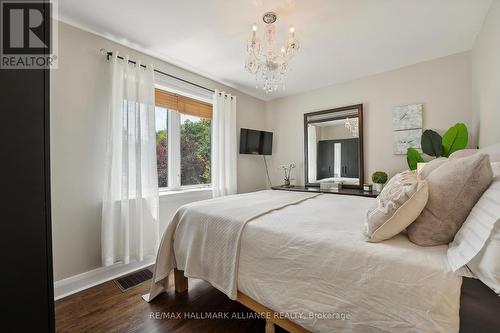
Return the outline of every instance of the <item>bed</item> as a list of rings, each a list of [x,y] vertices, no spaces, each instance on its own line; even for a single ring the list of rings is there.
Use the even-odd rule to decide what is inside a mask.
[[[458,332],[460,324],[460,300],[462,280],[461,274],[452,272],[446,257],[447,246],[421,247],[412,243],[402,234],[382,243],[367,243],[362,234],[365,212],[374,199],[365,197],[283,192],[279,191],[261,191],[194,203],[182,207],[167,228],[159,250],[151,290],[144,298],[149,301],[165,290],[165,282],[171,270],[175,268],[176,290],[181,291],[187,288],[187,277],[204,279],[233,299],[238,300],[255,311],[270,313],[277,317],[269,318],[266,330],[272,332],[272,322],[292,331],[328,332],[332,331],[353,332],[397,331],[402,332]],[[223,230],[226,223],[232,227],[230,231]]]

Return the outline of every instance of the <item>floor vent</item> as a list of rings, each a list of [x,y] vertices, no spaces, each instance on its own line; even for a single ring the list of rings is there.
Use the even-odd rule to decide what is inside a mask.
[[[124,292],[148,280],[152,278],[153,273],[148,269],[145,269],[138,271],[120,278],[114,280],[120,289]]]

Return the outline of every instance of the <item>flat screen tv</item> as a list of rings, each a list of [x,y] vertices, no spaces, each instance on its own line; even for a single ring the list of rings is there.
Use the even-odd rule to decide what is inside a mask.
[[[272,154],[272,147],[273,133],[269,132],[256,130],[241,128],[240,137],[240,154],[270,155]]]

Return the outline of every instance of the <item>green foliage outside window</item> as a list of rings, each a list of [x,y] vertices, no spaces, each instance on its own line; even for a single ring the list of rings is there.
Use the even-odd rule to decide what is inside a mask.
[[[181,124],[180,149],[181,153],[181,185],[211,184],[211,121],[208,119],[201,119],[198,121],[192,121],[188,119]],[[158,179],[158,187],[168,187],[168,151],[167,130],[160,130],[156,132],[156,143]]]
[[[195,122],[187,120],[181,125],[181,185],[211,184],[211,121],[207,119],[201,119]]]
[[[161,130],[156,132],[156,146],[157,160],[158,182],[158,188],[168,187],[168,162],[167,155],[168,151],[167,138],[167,130]]]

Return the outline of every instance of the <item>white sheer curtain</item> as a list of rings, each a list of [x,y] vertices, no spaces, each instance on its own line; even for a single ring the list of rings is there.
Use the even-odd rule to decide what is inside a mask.
[[[313,183],[317,181],[317,130],[316,126],[310,125],[309,123],[308,128],[308,182]]]
[[[237,177],[236,124],[236,97],[226,93],[215,90],[213,101],[212,138],[212,174],[213,196],[216,197],[235,194],[237,190]]]
[[[127,263],[134,261],[142,261],[145,256],[155,254],[159,238],[158,209],[158,184],[156,162],[156,146],[153,67],[149,66],[145,69],[140,67],[140,62],[136,65],[129,64],[128,57],[124,60],[117,59],[118,52],[113,52],[113,58],[110,62],[111,69],[110,73],[111,81],[108,114],[109,121],[106,160],[105,166],[106,170],[102,212],[102,233],[101,240],[103,265],[107,266],[118,262]]]

